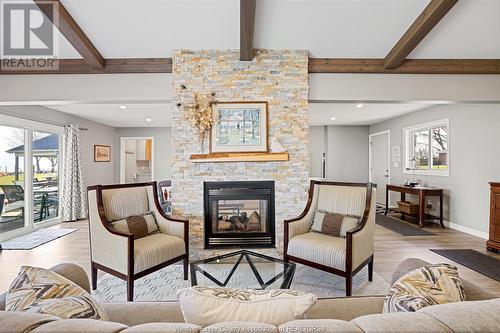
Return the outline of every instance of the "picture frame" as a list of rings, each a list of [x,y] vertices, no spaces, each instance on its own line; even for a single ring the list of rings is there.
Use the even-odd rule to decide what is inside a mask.
[[[94,162],[110,162],[111,160],[111,147],[106,145],[94,145]]]
[[[265,101],[239,101],[235,102],[214,102],[212,105],[213,124],[210,131],[210,153],[233,153],[256,152],[268,152],[268,141],[269,136],[268,127],[268,103]]]

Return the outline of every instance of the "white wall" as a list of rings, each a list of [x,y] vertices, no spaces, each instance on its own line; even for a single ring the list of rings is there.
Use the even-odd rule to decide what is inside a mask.
[[[327,169],[326,175],[328,179],[337,181],[360,182],[366,182],[368,179],[368,146],[369,130],[368,126],[328,126],[328,130]]]
[[[310,129],[310,138],[309,147],[311,164],[310,167],[312,177],[321,177],[321,152],[326,151],[326,178],[330,180],[339,181],[366,182],[368,179],[368,144],[369,130],[368,126],[312,126]]]
[[[46,122],[54,122],[64,124],[68,124],[73,123],[89,130],[81,132],[81,151],[82,163],[85,181],[86,186],[98,184],[109,184],[114,183],[114,173],[115,167],[119,162],[119,151],[115,143],[115,128],[85,119],[43,107],[39,106],[0,106],[0,113],[32,119],[40,119]],[[111,145],[111,162],[94,162],[94,150],[94,144]]]
[[[310,177],[322,177],[323,153],[326,153],[327,141],[327,126],[309,126],[309,150],[310,164],[309,173]]]
[[[403,128],[409,126],[445,118],[449,118],[450,123],[449,128],[449,176],[416,176],[424,185],[445,188],[445,218],[453,224],[457,229],[474,233],[479,236],[485,237],[488,231],[489,215],[489,190],[488,181],[500,181],[500,146],[498,142],[500,130],[500,104],[457,104],[437,106],[389,120],[375,125],[370,126],[370,133],[386,130],[391,130],[391,146],[403,146]],[[403,174],[403,164],[396,168],[391,164],[391,183],[401,183],[411,175]],[[435,215],[438,204],[437,200],[432,200]],[[399,197],[396,193],[392,198],[393,202]]]
[[[119,153],[120,141],[120,137],[154,137],[154,180],[166,180],[171,179],[171,128],[161,127],[150,127],[146,128],[142,127],[132,128],[116,128],[116,144],[118,148],[117,154]],[[120,182],[120,166],[118,162],[116,165],[115,178],[115,182]]]

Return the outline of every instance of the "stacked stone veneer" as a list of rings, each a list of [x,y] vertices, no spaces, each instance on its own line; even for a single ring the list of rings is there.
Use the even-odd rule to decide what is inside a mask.
[[[173,53],[173,66],[172,155],[172,200],[174,216],[181,216],[190,220],[191,248],[194,257],[210,255],[214,251],[200,251],[203,247],[203,181],[255,180],[275,180],[276,226],[277,249],[281,252],[283,241],[283,220],[301,214],[307,199],[309,167],[308,142],[308,51],[284,51],[258,50],[255,59],[250,62],[240,62],[238,50],[178,50]],[[200,141],[195,131],[189,124],[183,113],[182,108],[174,106],[181,101],[181,96],[196,93],[208,93],[215,92],[217,101],[268,101],[269,139],[276,138],[289,152],[290,160],[284,162],[191,163],[189,155],[202,152]],[[208,140],[205,140],[203,152],[208,152]]]

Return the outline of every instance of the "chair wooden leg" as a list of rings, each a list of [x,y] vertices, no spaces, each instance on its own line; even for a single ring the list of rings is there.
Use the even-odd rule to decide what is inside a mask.
[[[352,276],[349,272],[348,274],[345,279],[346,279],[346,296],[351,296],[352,294]]]
[[[368,264],[368,279],[370,282],[373,281],[373,266],[374,262],[373,257],[372,259]]]
[[[189,258],[186,258],[183,260],[184,280],[188,280],[189,268]]]
[[[134,297],[134,281],[132,277],[128,276],[127,279],[127,301],[132,302]]]
[[[96,290],[97,288],[97,276],[98,271],[96,267],[95,267],[93,263],[91,263],[91,280],[92,290]]]

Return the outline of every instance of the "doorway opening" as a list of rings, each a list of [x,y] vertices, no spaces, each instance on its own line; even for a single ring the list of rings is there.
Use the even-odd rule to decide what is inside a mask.
[[[154,137],[121,137],[120,146],[120,183],[136,183],[149,182],[154,180]]]
[[[390,206],[390,198],[386,202],[386,185],[390,183],[390,165],[391,159],[390,152],[391,148],[390,141],[390,130],[369,134],[369,181],[377,184],[377,206],[386,208],[385,207],[388,201]]]

